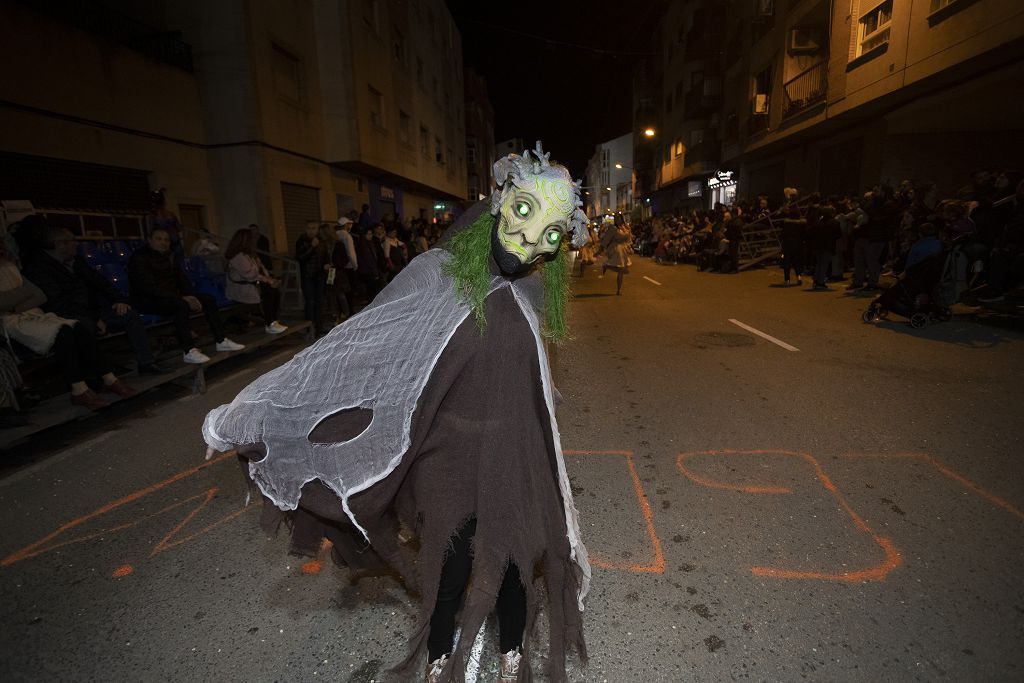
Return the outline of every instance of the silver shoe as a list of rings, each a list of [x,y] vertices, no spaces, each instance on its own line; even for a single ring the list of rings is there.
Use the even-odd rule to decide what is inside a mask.
[[[516,683],[519,679],[519,674],[522,655],[519,649],[517,648],[504,654],[500,654],[499,672],[498,683]]]
[[[428,683],[440,683],[441,679],[441,673],[448,659],[448,655],[443,655],[442,657],[428,664],[425,681]]]

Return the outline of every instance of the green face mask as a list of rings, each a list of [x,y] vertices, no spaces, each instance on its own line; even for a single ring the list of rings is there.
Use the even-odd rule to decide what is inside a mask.
[[[568,233],[568,221],[574,210],[572,187],[560,180],[538,176],[534,187],[529,191],[517,187],[507,194],[500,207],[497,228],[498,241],[504,251],[524,266],[557,252]]]

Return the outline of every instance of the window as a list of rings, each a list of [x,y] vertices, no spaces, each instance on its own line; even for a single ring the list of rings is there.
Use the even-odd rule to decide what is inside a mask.
[[[476,138],[471,136],[472,137],[467,137],[466,144],[466,159],[469,164],[476,164]]]
[[[395,61],[403,65],[406,65],[406,46],[405,37],[403,33],[397,29],[393,29],[393,54]]]
[[[444,164],[444,159],[442,149],[442,143],[440,138],[435,136],[435,142],[434,149],[435,159],[436,163],[440,164]]]
[[[479,177],[475,174],[471,174],[468,179],[468,190],[467,197],[472,200],[477,200],[479,194]]]
[[[935,12],[947,6],[952,4],[958,0],[931,0],[930,7],[930,12]]]
[[[677,138],[674,143],[673,148],[673,157],[677,158],[683,155],[684,151],[684,146],[682,140],[679,138]]]
[[[892,0],[886,0],[861,16],[858,23],[858,34],[857,57],[889,42],[893,3]]]
[[[672,152],[671,145],[665,145],[663,155],[664,164],[669,164],[671,160],[672,156]]]
[[[452,147],[447,147],[446,150],[446,157],[445,157],[448,161],[449,169],[449,173],[453,173],[457,167],[454,163],[454,156]]]
[[[429,159],[430,154],[429,151],[429,131],[426,127],[422,126],[420,128],[420,150],[423,157]]]
[[[400,110],[399,112],[400,126],[399,131],[400,141],[407,146],[412,146],[411,119],[409,114]]]
[[[755,6],[756,14],[760,17],[772,17],[774,14],[774,0],[755,0]]]
[[[368,86],[368,95],[370,119],[372,124],[377,127],[382,129],[384,128],[383,105],[383,98],[382,94],[372,86]]]
[[[772,71],[771,66],[768,66],[757,75],[754,80],[753,113],[756,114],[767,115],[769,110],[769,104],[772,85]]]
[[[293,104],[300,105],[304,104],[305,92],[302,63],[300,59],[277,44],[272,43],[272,77],[275,90],[280,97]]]

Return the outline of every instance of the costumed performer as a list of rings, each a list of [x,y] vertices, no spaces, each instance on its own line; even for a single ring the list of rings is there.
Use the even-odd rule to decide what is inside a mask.
[[[421,678],[426,660],[428,681],[465,681],[470,649],[488,614],[497,608],[500,634],[500,681],[531,681],[531,634],[542,605],[550,631],[546,671],[550,681],[566,681],[565,652],[573,646],[586,661],[581,615],[591,573],[565,467],[555,415],[555,396],[545,343],[565,340],[569,269],[565,242],[582,246],[588,239],[579,186],[562,165],[552,164],[538,141],[536,152],[505,156],[493,165],[498,189],[461,216],[439,246],[415,258],[366,308],[290,361],[251,383],[232,402],[210,411],[202,428],[209,452],[237,449],[265,500],[263,525],[274,529],[286,510],[293,516],[292,548],[314,552],[325,536],[333,542],[333,559],[356,569],[387,563],[422,598],[407,658],[392,671],[403,681]],[[402,526],[420,539],[416,557],[399,541]]]

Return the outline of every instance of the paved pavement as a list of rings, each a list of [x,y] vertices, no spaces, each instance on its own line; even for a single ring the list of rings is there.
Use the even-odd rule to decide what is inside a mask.
[[[1024,336],[960,319],[915,331],[901,321],[866,326],[859,319],[867,299],[781,287],[778,270],[716,276],[638,259],[620,297],[614,296],[614,278],[590,270],[578,281],[572,310],[576,339],[554,357],[556,381],[566,400],[558,416],[595,575],[586,615],[591,664],[571,667],[573,681],[878,680],[1020,681],[1024,676],[1024,480],[1020,456]],[[390,579],[369,578],[352,585],[346,570],[287,556],[285,538],[264,539],[232,458],[205,463],[198,426],[206,409],[227,401],[254,376],[281,362],[288,352],[212,373],[209,392],[200,398],[168,390],[101,421],[71,428],[34,444],[33,465],[0,479],[3,676],[4,680],[122,680],[371,681],[399,657],[414,611],[408,596]]]

